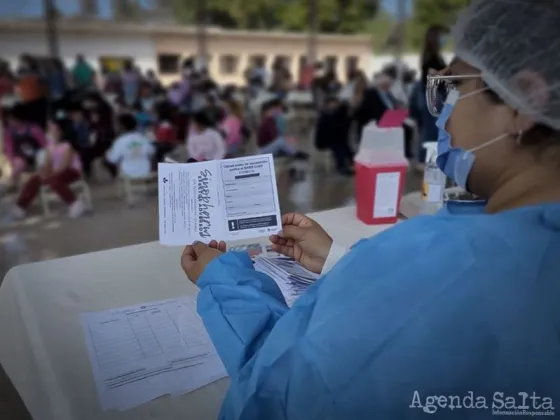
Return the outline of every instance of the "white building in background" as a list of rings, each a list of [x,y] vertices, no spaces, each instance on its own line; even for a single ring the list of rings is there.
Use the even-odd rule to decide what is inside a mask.
[[[127,31],[120,32],[115,30],[109,32],[97,31],[73,31],[69,33],[63,29],[60,34],[59,38],[60,56],[67,65],[73,65],[77,54],[83,54],[86,58],[95,68],[99,69],[101,59],[105,57],[111,58],[116,57],[134,57],[136,64],[143,70],[156,69],[156,54],[155,41],[150,33],[131,33]],[[48,50],[48,45],[43,25],[38,22],[15,21],[5,22],[0,21],[0,58],[9,61],[12,66],[16,66],[21,54],[25,53],[40,57],[49,55]],[[78,26],[77,22],[71,26]]]
[[[144,71],[152,69],[167,83],[177,79],[181,60],[196,53],[196,30],[189,27],[170,25],[123,23],[119,24],[105,21],[64,21],[59,22],[59,41],[61,57],[68,66],[74,65],[76,54],[82,54],[98,70],[102,61],[119,61],[130,58]],[[243,83],[243,72],[251,63],[261,61],[269,67],[275,59],[282,59],[296,78],[306,57],[308,41],[307,34],[303,33],[236,31],[209,28],[207,32],[210,71],[219,83]],[[360,35],[318,35],[318,59],[335,67],[341,80],[345,80],[346,69],[352,64],[357,64],[369,78],[394,61],[394,56],[371,54],[371,37]],[[0,58],[9,61],[15,68],[21,54],[26,53],[36,56],[48,57],[48,46],[44,22],[38,20],[0,21]],[[408,54],[403,57],[403,61],[409,68],[419,70],[419,54]],[[449,53],[445,59],[451,58]]]

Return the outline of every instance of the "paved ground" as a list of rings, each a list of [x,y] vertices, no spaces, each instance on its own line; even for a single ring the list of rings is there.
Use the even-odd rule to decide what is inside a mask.
[[[144,198],[136,207],[131,209],[117,196],[115,187],[106,180],[102,180],[97,184],[92,186],[94,209],[94,213],[77,220],[70,220],[65,217],[63,209],[59,208],[59,215],[46,219],[40,215],[40,208],[36,205],[31,211],[31,217],[24,221],[16,224],[4,222],[0,227],[0,282],[11,267],[24,263],[51,259],[157,240],[157,197],[153,194]],[[285,173],[279,174],[277,179],[279,191],[282,212],[294,211],[309,212],[339,207],[351,203],[354,195],[354,179],[317,171],[309,172],[304,181],[295,182]],[[28,418],[22,404],[0,367],[0,420],[22,420]],[[407,178],[406,191],[418,190],[421,181],[419,176],[411,172]],[[6,197],[3,204],[4,215],[0,215],[3,219],[13,197]]]

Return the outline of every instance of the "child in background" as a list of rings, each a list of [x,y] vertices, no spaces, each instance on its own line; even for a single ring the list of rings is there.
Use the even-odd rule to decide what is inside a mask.
[[[146,133],[150,130],[154,122],[152,113],[144,109],[140,101],[137,101],[133,107],[134,116],[136,120],[137,124],[137,128],[139,132]]]
[[[158,122],[156,125],[154,135],[155,133],[156,162],[163,162],[166,154],[171,153],[177,145],[178,141],[178,133],[172,122],[173,118],[173,113],[172,106],[167,103],[162,103],[156,109]]]
[[[227,149],[227,154],[230,156],[238,155],[242,140],[243,116],[243,111],[241,105],[233,99],[230,99],[227,103],[227,111],[226,116],[220,125],[221,130],[223,131],[226,139]]]
[[[42,162],[38,165],[40,169],[25,184],[12,211],[14,217],[20,219],[26,217],[26,210],[38,194],[41,187],[46,184],[54,192],[69,206],[69,215],[72,219],[82,215],[86,209],[84,202],[74,194],[69,185],[81,178],[81,163],[77,154],[68,142],[66,137],[63,123],[59,120],[49,120],[48,125],[48,142]]]
[[[294,145],[289,143],[285,135],[286,133],[287,123],[283,114],[282,104],[279,99],[273,99],[264,103],[262,107],[262,116],[260,125],[258,129],[257,137],[257,141],[259,148],[259,153],[264,154],[272,154],[275,156],[287,156],[304,160],[308,159],[308,155],[302,152],[298,152]]]
[[[200,111],[193,114],[191,121],[191,129],[187,141],[187,150],[189,157],[198,161],[206,161],[224,159],[226,155],[226,145],[224,139],[217,129],[213,125],[209,118],[204,111]]]
[[[217,93],[214,91],[210,91],[206,96],[205,112],[209,119],[209,121],[213,126],[218,127],[220,123],[225,119],[226,113]]]
[[[102,115],[98,109],[92,109],[90,112],[90,142],[92,146],[92,153],[95,158],[102,158],[103,165],[110,175],[113,180],[117,177],[117,167],[109,162],[105,157],[106,152],[110,149],[115,137],[112,125],[109,125],[104,122]]]
[[[17,181],[22,172],[36,171],[36,158],[39,151],[45,147],[47,143],[45,135],[43,131],[39,126],[26,121],[26,114],[25,107],[21,105],[17,105],[7,112],[7,126],[4,135],[4,152],[12,167],[13,181]]]
[[[151,84],[147,82],[142,82],[140,89],[140,96],[138,101],[140,104],[143,111],[151,115],[154,115],[156,102],[156,98]]]
[[[118,118],[118,130],[121,134],[115,141],[107,153],[106,157],[109,162],[119,166],[119,175],[132,178],[139,177],[146,177],[151,173],[152,159],[155,153],[155,149],[150,140],[146,136],[141,133],[137,132],[137,122],[133,115],[129,114],[121,114]]]
[[[84,174],[88,181],[91,177],[91,166],[95,156],[91,141],[91,134],[88,120],[86,118],[85,111],[81,105],[82,104],[73,103],[69,108],[69,113],[72,129],[72,138],[68,139],[73,147],[78,153],[80,157]]]

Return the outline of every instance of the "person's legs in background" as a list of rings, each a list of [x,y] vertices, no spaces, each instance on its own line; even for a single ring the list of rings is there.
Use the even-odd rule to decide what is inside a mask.
[[[337,170],[340,174],[347,175],[351,175],[354,173],[352,169],[353,155],[348,143],[348,138],[336,141],[332,144],[331,148],[336,165]]]
[[[298,159],[304,160],[308,159],[308,154],[303,152],[299,152],[296,147],[289,143],[285,137],[278,137],[271,143],[267,145],[260,148],[259,153],[264,154],[280,155],[284,155]]]
[[[80,148],[78,151],[82,165],[84,176],[87,181],[91,181],[92,169],[92,164],[96,157],[94,148],[89,147],[84,148]]]
[[[36,197],[43,183],[41,177],[38,175],[33,175],[26,181],[18,197],[16,202],[16,206],[13,211],[15,218],[21,218],[25,217],[25,212],[28,207]]]
[[[404,147],[405,157],[410,160],[414,158],[413,141],[414,143],[414,129],[410,127],[407,125],[403,125],[404,137]]]
[[[108,171],[110,175],[112,180],[116,180],[118,173],[118,167],[110,162],[105,158],[103,156],[102,161],[103,167]]]
[[[259,153],[264,154],[273,154],[271,155],[285,154],[290,156],[295,154],[297,151],[294,147],[289,144],[284,137],[277,137],[274,141],[260,148]]]
[[[118,174],[118,170],[117,166],[113,164],[106,159],[105,155],[111,146],[111,142],[98,142],[93,146],[93,150],[91,150],[90,167],[92,163],[95,159],[100,158],[103,166],[107,171],[111,177],[112,180],[115,180]],[[84,171],[85,174],[85,168]]]
[[[57,194],[62,201],[70,207],[69,214],[72,217],[79,217],[85,210],[85,206],[83,202],[76,197],[70,186],[74,182],[80,179],[81,175],[75,168],[68,168],[46,179],[42,179],[39,175],[33,175],[25,184],[17,200],[13,215],[19,218],[24,217],[26,210],[39,193],[41,186],[48,185],[51,190]]]
[[[156,163],[159,163],[164,162],[165,156],[166,155],[170,153],[174,150],[176,146],[168,143],[154,142],[153,144],[156,150],[155,156],[156,160]]]

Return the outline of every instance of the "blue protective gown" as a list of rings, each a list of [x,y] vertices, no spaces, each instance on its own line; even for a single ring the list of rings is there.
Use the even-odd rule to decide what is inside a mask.
[[[431,418],[456,419],[492,419],[492,404],[504,410],[507,396],[516,397],[515,406],[534,406],[517,393],[522,392],[552,399],[556,414],[560,414],[560,203],[507,211],[496,215],[439,215],[414,218],[358,244],[288,309],[279,290],[269,277],[254,270],[247,253],[227,253],[212,262],[199,280],[198,310],[231,378],[231,385],[222,407],[220,419],[289,420],[413,419],[426,417],[424,410],[434,411],[425,401],[429,396],[466,396],[483,397],[487,409],[459,408],[452,410],[438,406]]]

